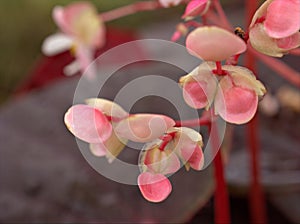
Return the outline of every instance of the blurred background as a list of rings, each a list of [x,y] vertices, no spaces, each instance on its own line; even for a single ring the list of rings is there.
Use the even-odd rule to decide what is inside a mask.
[[[73,96],[79,77],[65,77],[62,73],[63,66],[72,59],[68,52],[49,59],[43,56],[40,49],[44,38],[58,30],[50,17],[54,5],[65,5],[74,1],[68,0],[13,0],[0,2],[0,122],[0,223],[29,222],[64,222],[73,223],[78,222],[116,222],[213,223],[213,202],[212,197],[213,187],[212,168],[199,172],[179,172],[171,178],[175,190],[167,201],[158,205],[148,203],[141,197],[137,187],[118,184],[101,176],[89,166],[80,153],[73,136],[69,134],[63,124],[63,114],[72,103]],[[300,223],[300,150],[300,105],[299,90],[291,85],[264,65],[259,62],[259,71],[260,77],[267,87],[277,106],[273,112],[268,111],[270,101],[260,108],[259,134],[262,151],[260,159],[263,183],[263,187],[266,193],[268,218],[270,223]],[[155,38],[170,39],[184,7],[174,8],[140,13],[108,23],[108,42],[103,51],[125,42],[143,38]],[[226,171],[226,176],[230,192],[233,223],[250,223],[248,196],[250,178],[249,171],[249,160],[245,126],[235,127],[231,139],[232,145]],[[243,24],[244,14],[244,5],[242,0],[224,0],[222,2],[233,24],[237,26]],[[175,80],[184,72],[175,67],[158,64],[147,64],[144,69],[145,74],[171,74]],[[105,11],[134,2],[134,0],[93,0],[99,11]],[[118,77],[131,71],[132,77],[138,77],[141,68],[128,68],[120,71],[112,81],[108,91],[103,94],[110,94],[119,81]],[[164,101],[156,99],[147,99],[136,107],[146,111],[155,102],[154,112],[160,112]],[[299,72],[299,58],[292,56],[285,56],[283,60]],[[162,112],[168,114],[173,114],[170,108]]]

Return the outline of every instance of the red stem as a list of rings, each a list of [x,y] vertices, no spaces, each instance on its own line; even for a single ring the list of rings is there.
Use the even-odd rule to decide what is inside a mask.
[[[203,126],[201,125],[205,126],[209,126],[211,122],[208,118],[199,118],[201,119],[196,119],[181,121],[176,121],[175,123],[175,127],[190,127]]]
[[[211,126],[209,128],[211,133],[212,141],[212,150],[217,150],[217,152],[216,156],[214,160],[214,174],[216,183],[215,184],[215,191],[214,204],[215,208],[214,209],[214,213],[215,223],[230,223],[230,217],[229,200],[226,183],[225,182],[224,173],[224,169],[223,164],[222,155],[221,151],[219,147],[220,146],[220,142],[217,130],[217,126],[215,122],[212,122]]]
[[[252,223],[267,223],[264,194],[260,183],[259,154],[260,149],[259,145],[258,136],[258,126],[257,128],[258,119],[257,114],[248,125],[248,139],[249,149],[251,164],[251,182],[249,198]],[[251,19],[255,12],[258,7],[258,0],[246,0],[246,17],[247,27],[251,23]],[[245,66],[252,70],[255,75],[256,73],[256,63],[254,55],[247,51],[245,57]]]
[[[219,18],[221,22],[222,22],[224,27],[225,27],[229,30],[233,30],[233,28],[227,17],[219,0],[213,0],[213,3],[216,10],[220,18]]]
[[[169,133],[164,135],[161,139],[163,141],[160,146],[159,149],[160,151],[164,151],[164,150],[167,145],[175,136],[175,132],[171,133]]]
[[[203,125],[207,126],[211,126],[210,125],[213,119],[213,115],[212,111],[208,110],[210,111],[204,111],[201,116],[200,118],[188,120],[182,121],[183,120],[175,121],[175,127],[195,127]]]
[[[100,14],[101,19],[105,22],[111,21],[119,18],[122,17],[133,14],[138,12],[156,10],[154,9],[162,8],[158,1],[139,1],[141,2],[136,2],[130,5],[128,5],[106,12]]]
[[[217,75],[222,76],[227,75],[227,72],[226,71],[222,69],[222,66],[221,61],[217,61],[215,62],[216,66],[216,69],[212,70],[213,73]]]

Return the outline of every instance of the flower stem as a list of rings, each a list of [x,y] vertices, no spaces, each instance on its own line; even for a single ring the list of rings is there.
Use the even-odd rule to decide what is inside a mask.
[[[176,121],[175,126],[176,127],[190,127],[203,126],[201,125],[205,126],[209,126],[211,121],[206,119],[203,119],[199,118],[201,119],[196,119],[181,121]]]
[[[218,134],[216,122],[212,122],[209,128],[211,133],[212,141],[212,150],[217,150],[217,152],[216,156],[214,160],[214,167],[215,185],[214,209],[214,213],[215,223],[230,223],[230,215],[229,200],[226,183],[225,184],[224,171],[223,162],[222,158],[222,154],[220,148],[219,149],[220,144],[220,140]]]
[[[172,133],[170,133],[166,134],[160,138],[162,141],[162,142],[159,148],[160,151],[164,151],[165,148],[169,142],[173,139],[174,139],[176,133],[174,132]]]
[[[181,121],[183,120],[175,121],[175,127],[190,127],[205,126],[210,126],[210,125],[212,121],[212,116],[209,111],[204,111],[206,112],[203,112],[201,117],[196,119],[187,120]]]
[[[220,18],[220,21],[224,24],[223,26],[227,28],[229,30],[233,30],[233,28],[227,17],[219,0],[213,0],[213,3],[216,10]]]
[[[265,199],[263,190],[260,181],[259,155],[260,148],[257,134],[258,129],[257,131],[258,116],[256,115],[248,125],[248,139],[249,149],[251,164],[251,174],[252,179],[251,182],[249,198],[250,200],[250,206],[252,222],[255,223],[266,223],[267,221],[265,203]]]
[[[249,198],[252,223],[266,223],[267,219],[266,214],[264,194],[262,188],[260,181],[259,156],[260,146],[259,148],[258,133],[258,129],[257,125],[258,123],[258,119],[257,114],[248,125],[248,140],[250,157],[251,171],[251,182]],[[258,6],[258,0],[246,0],[246,18],[247,26],[249,26],[251,22],[251,19],[255,12]],[[245,64],[256,76],[256,61],[254,55],[247,51],[245,57]]]
[[[217,61],[215,62],[216,66],[216,70],[215,68],[212,72],[217,75],[222,76],[227,75],[227,72],[226,71],[222,69],[222,66],[221,61]]]
[[[162,8],[158,1],[141,1],[128,5],[106,12],[100,14],[100,18],[105,22],[111,21],[119,18],[133,14],[138,12],[155,10],[156,9]]]

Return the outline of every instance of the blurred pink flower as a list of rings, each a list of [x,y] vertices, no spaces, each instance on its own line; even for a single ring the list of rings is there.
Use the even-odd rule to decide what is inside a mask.
[[[296,48],[300,46],[300,0],[268,0],[262,4],[262,6],[258,9],[253,17],[249,30],[249,39],[252,46],[258,51],[267,55],[277,57],[281,57],[287,53],[291,50]]]
[[[176,26],[176,30],[173,34],[171,38],[171,41],[175,42],[179,40],[182,36],[186,36],[188,32],[188,28],[186,27],[184,23],[180,23]]]
[[[211,0],[191,0],[187,5],[184,13],[182,17],[184,19],[190,19],[197,16],[201,16],[205,14],[208,10],[210,6],[211,2]]]
[[[60,30],[60,32],[46,38],[41,49],[45,55],[50,56],[69,50],[74,54],[77,60],[66,67],[65,72],[70,75],[79,71],[84,72],[94,59],[95,50],[101,47],[105,44],[105,26],[98,15],[94,6],[87,2],[76,2],[65,7],[57,6],[53,9],[53,18]],[[96,74],[88,74],[91,76]]]
[[[172,188],[170,182],[165,175],[171,174],[177,172],[180,168],[180,159],[188,171],[190,167],[196,170],[201,170],[204,163],[204,159],[201,147],[202,147],[202,138],[200,134],[192,129],[183,127],[181,128],[170,128],[164,136],[145,145],[141,152],[139,162],[141,173],[138,178],[138,183],[141,193],[148,201],[155,202],[162,202],[171,192]]]
[[[184,1],[185,0],[158,0],[161,5],[165,8],[166,8],[179,5],[180,3]]]
[[[199,109],[204,108],[208,109],[214,102],[215,113],[220,115],[224,120],[230,123],[241,124],[246,123],[252,119],[257,110],[258,102],[258,98],[265,94],[266,90],[262,83],[257,79],[251,71],[243,67],[227,65],[222,66],[222,68],[226,73],[226,75],[222,76],[218,80],[212,70],[214,70],[214,63],[203,63],[189,74],[180,79],[180,83],[183,88],[183,95],[185,100],[191,107]]]
[[[114,102],[105,99],[93,98],[86,100],[87,105],[75,105],[70,108],[65,115],[65,123],[71,133],[80,139],[89,143],[90,143],[90,148],[93,154],[97,156],[106,156],[109,162],[112,162],[125,146],[128,140],[145,143],[153,140],[165,133],[167,129],[174,126],[175,122],[167,116],[155,114],[139,114],[129,115],[124,109]]]

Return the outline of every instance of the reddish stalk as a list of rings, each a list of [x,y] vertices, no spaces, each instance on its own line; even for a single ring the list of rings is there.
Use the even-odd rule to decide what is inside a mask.
[[[169,133],[163,136],[161,139],[163,141],[159,148],[160,151],[164,151],[164,150],[167,145],[175,136],[175,132],[171,133]]]
[[[196,119],[181,121],[176,121],[175,123],[175,127],[190,127],[205,126],[209,126],[211,122],[208,118],[199,118],[201,119]]]
[[[279,60],[262,54],[254,50],[253,48],[249,47],[248,48],[248,49],[252,55],[256,56],[261,61],[277,73],[288,81],[295,86],[300,88],[300,73],[290,67],[285,63]]]
[[[257,128],[258,120],[257,114],[248,125],[248,139],[249,149],[251,164],[251,182],[249,198],[250,203],[251,221],[253,223],[266,223],[267,221],[264,195],[260,181],[259,151],[260,151],[258,136],[258,126]],[[246,0],[246,21],[248,26],[251,23],[251,19],[255,12],[258,7],[258,0]],[[255,75],[256,73],[256,62],[253,54],[250,54],[248,50],[245,55],[245,66],[252,70]]]
[[[100,14],[101,19],[105,22],[111,21],[119,18],[133,14],[138,12],[156,10],[154,9],[162,8],[158,1],[138,1],[140,2],[136,2],[130,5],[128,5],[106,12]]]
[[[206,22],[209,21],[215,25],[216,25],[224,29],[231,30],[232,30],[232,26],[229,24],[229,25],[224,23],[222,20],[220,20],[219,16],[214,12],[210,10],[205,14]],[[207,23],[206,25],[208,25]]]
[[[218,135],[217,126],[215,122],[212,122],[209,128],[212,140],[212,150],[218,151],[214,160],[214,167],[215,185],[214,206],[214,213],[215,223],[230,223],[230,217],[229,200],[227,188],[225,181],[224,174],[224,169],[221,149],[219,148],[220,144],[220,140]]]
[[[182,121],[183,120],[175,121],[175,127],[195,127],[204,125],[209,127],[213,119],[213,114],[209,111],[204,111],[201,116],[200,118],[188,120]]]
[[[232,31],[233,29],[233,28],[226,15],[224,11],[222,6],[221,5],[219,0],[213,0],[214,8],[215,6],[216,11],[218,14],[220,18],[219,19],[223,24],[223,26]]]
[[[216,66],[216,69],[212,70],[213,73],[217,75],[222,76],[227,75],[227,72],[226,71],[222,69],[222,66],[221,61],[217,61],[215,62]]]

